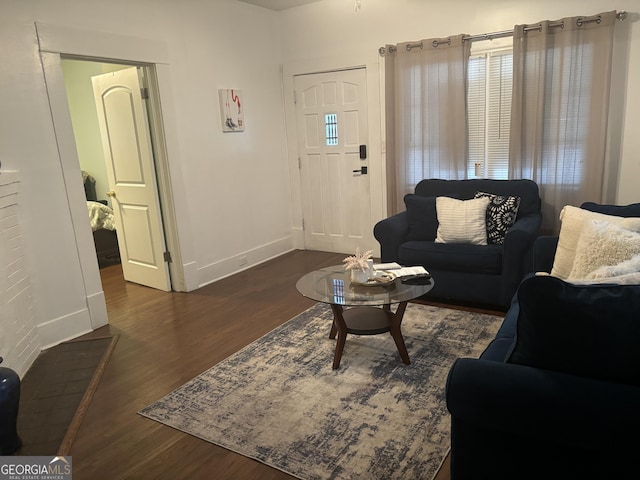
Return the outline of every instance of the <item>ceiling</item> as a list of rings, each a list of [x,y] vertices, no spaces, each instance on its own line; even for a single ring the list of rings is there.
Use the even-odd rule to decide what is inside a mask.
[[[307,4],[316,2],[321,0],[237,0],[239,1],[250,4],[276,11],[279,11]]]

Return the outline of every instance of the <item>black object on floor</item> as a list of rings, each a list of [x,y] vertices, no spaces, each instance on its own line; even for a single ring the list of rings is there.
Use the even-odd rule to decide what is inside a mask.
[[[21,445],[21,441],[17,433],[17,421],[20,393],[20,379],[18,375],[14,370],[4,367],[0,367],[0,454],[7,455],[14,453]],[[0,363],[4,360],[0,357]]]

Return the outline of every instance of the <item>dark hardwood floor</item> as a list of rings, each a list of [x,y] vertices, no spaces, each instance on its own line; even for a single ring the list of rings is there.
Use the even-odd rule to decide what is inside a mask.
[[[110,324],[88,335],[120,334],[120,338],[106,368],[71,449],[74,479],[235,479],[293,479],[290,475],[140,416],[136,412],[314,304],[296,291],[295,284],[299,277],[311,270],[340,263],[345,255],[310,251],[295,251],[190,293],[168,293],[125,282],[119,264],[101,270]],[[448,463],[444,464],[436,480],[449,479]]]

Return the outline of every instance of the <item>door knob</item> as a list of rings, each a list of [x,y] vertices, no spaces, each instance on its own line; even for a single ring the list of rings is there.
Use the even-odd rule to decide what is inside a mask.
[[[360,173],[364,175],[366,175],[368,172],[368,167],[366,166],[364,166],[359,169],[353,170],[353,173]]]
[[[106,191],[106,195],[110,197],[114,197],[116,196],[116,192],[112,190],[111,190],[107,192]]]

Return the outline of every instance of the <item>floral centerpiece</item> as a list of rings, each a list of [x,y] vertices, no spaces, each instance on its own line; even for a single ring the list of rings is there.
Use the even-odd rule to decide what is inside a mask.
[[[372,250],[369,250],[362,253],[358,246],[354,256],[346,257],[343,261],[346,270],[351,272],[351,282],[364,283],[368,282],[373,275],[373,269]]]

